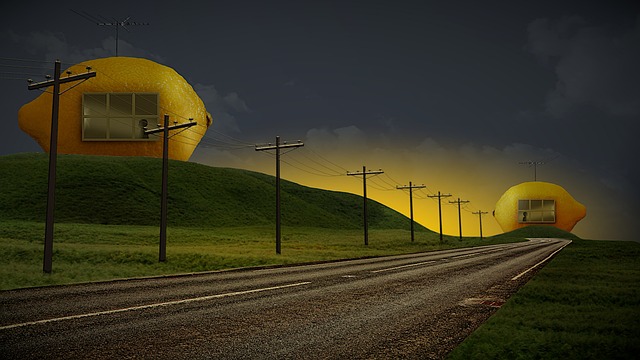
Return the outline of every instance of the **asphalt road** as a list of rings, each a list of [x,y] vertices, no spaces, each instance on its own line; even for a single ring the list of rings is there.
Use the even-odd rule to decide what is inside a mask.
[[[535,239],[530,242],[301,266],[223,272],[6,291],[0,292],[0,357],[4,359],[330,359],[442,358],[488,317],[554,253],[569,243],[565,240]]]

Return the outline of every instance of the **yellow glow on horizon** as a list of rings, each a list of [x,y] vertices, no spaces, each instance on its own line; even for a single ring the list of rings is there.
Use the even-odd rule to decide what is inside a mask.
[[[482,233],[486,237],[502,233],[502,229],[492,215],[498,200],[512,186],[532,180],[533,170],[517,164],[524,159],[532,157],[531,153],[551,151],[520,144],[513,144],[501,149],[476,146],[472,144],[445,148],[429,138],[414,148],[373,147],[356,131],[348,128],[349,141],[341,140],[342,132],[337,135],[327,131],[310,132],[303,148],[281,154],[281,178],[306,186],[327,190],[346,192],[362,196],[363,184],[360,176],[346,176],[347,172],[361,171],[364,164],[368,170],[383,170],[385,174],[367,177],[367,197],[410,217],[408,190],[397,190],[395,185],[424,184],[427,188],[414,191],[414,221],[435,232],[439,232],[438,201],[426,196],[440,193],[453,195],[442,199],[442,219],[443,233],[452,236],[459,236],[458,207],[450,202],[458,199],[471,201],[463,206],[461,213],[463,237],[478,237],[480,233],[479,216],[473,212],[488,212],[482,216]],[[573,233],[586,239],[635,239],[630,226],[631,212],[614,200],[613,193],[602,187],[601,179],[582,175],[578,166],[569,159],[559,159],[537,172],[541,180],[560,185],[587,207],[587,216],[574,227]],[[214,150],[197,153],[193,161],[213,166],[238,168],[275,175],[275,158],[249,148],[240,154]]]

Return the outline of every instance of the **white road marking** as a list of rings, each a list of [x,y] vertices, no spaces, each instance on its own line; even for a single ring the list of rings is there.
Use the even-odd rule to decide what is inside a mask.
[[[426,262],[422,262],[405,265],[389,268],[382,269],[373,271],[370,272],[375,273],[376,273],[394,270],[400,269],[404,268],[417,266],[432,263],[436,262],[434,261],[424,261]]]
[[[178,300],[132,307],[82,314],[35,321],[9,325],[4,326],[0,326],[0,330],[4,330],[21,327],[48,323],[97,316],[114,314],[123,312],[141,310],[160,307],[196,302],[241,295],[280,289],[306,285],[312,282],[300,282],[291,284],[242,291],[227,293]]]
[[[545,262],[571,243],[570,239],[569,242],[564,245],[544,259],[536,264],[517,275],[510,280],[514,281],[517,280],[528,272],[532,270]]]
[[[464,254],[466,255],[462,255],[451,257],[451,259],[465,258],[468,257],[476,256],[479,254]]]

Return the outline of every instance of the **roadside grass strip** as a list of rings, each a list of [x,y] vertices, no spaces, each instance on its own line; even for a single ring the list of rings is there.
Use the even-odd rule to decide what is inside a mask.
[[[634,242],[576,240],[560,252],[487,321],[474,332],[459,346],[450,353],[448,359],[637,359],[640,352],[640,243]]]

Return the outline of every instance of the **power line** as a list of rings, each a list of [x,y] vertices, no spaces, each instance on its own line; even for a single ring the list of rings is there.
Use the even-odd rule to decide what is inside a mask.
[[[342,171],[342,172],[346,172],[349,171],[345,168],[331,161],[324,157],[320,154],[312,149],[308,149],[309,151],[317,156],[328,163],[336,167]]]
[[[315,170],[322,173],[327,174],[327,176],[343,176],[346,169],[343,171],[336,170],[336,169],[326,165],[314,159],[303,152],[299,153],[306,159],[311,162],[326,170]],[[333,164],[334,167],[342,168],[332,163],[320,156],[314,152],[310,152],[315,155],[326,163]]]
[[[304,169],[287,162],[283,161],[284,162],[297,169],[308,173],[314,175],[324,177],[333,177],[342,176],[345,174],[335,174],[329,173],[325,171],[314,168],[292,157],[289,159],[295,162],[301,166],[305,167],[311,170],[306,170]]]

